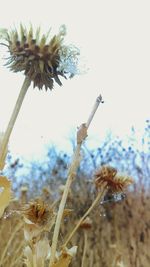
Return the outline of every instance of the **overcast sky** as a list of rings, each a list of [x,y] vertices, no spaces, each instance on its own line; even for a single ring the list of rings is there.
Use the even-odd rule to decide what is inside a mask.
[[[86,121],[96,98],[101,92],[105,102],[98,110],[89,130],[89,140],[98,141],[110,129],[117,135],[124,136],[130,133],[131,126],[134,125],[139,131],[143,129],[145,120],[149,118],[150,84],[150,17],[149,15],[150,5],[149,1],[136,1],[128,0],[124,1],[118,0],[103,1],[97,0],[89,1],[79,0],[73,1],[69,0],[57,1],[45,0],[41,1],[27,0],[24,2],[15,0],[11,1],[6,0],[1,2],[1,6],[0,27],[9,29],[22,23],[28,26],[31,21],[35,29],[40,24],[44,33],[52,26],[53,32],[57,32],[61,24],[65,24],[67,28],[67,42],[72,43],[79,47],[81,51],[81,63],[83,69],[87,69],[86,73],[75,77],[71,80],[67,81],[65,80],[62,87],[55,85],[54,90],[46,92],[30,87],[26,96],[19,116],[11,137],[10,144],[10,148],[17,153],[27,155],[33,153],[39,153],[42,146],[51,140],[56,143],[61,147],[67,147],[67,140],[72,128],[76,129],[77,126]],[[13,74],[0,63],[0,97],[1,101],[0,108],[0,124],[1,130],[5,130],[12,110],[24,79],[21,73]]]

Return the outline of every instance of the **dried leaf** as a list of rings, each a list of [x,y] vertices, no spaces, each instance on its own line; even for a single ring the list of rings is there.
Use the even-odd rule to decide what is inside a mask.
[[[70,255],[66,254],[62,254],[56,264],[55,262],[52,266],[53,267],[68,267],[71,261],[72,257]]]
[[[0,218],[1,218],[5,209],[8,205],[11,199],[11,183],[6,177],[2,176],[0,176],[0,187],[4,188],[3,189],[2,193],[1,191],[0,194]]]
[[[63,251],[62,251],[60,256],[56,263],[53,264],[52,267],[68,267],[71,262],[72,259],[75,254],[76,254],[77,250],[77,246],[73,246],[72,248],[68,249],[67,248]]]

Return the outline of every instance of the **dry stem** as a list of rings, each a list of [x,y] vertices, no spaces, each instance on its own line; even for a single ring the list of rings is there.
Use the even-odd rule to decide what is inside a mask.
[[[87,230],[84,230],[84,248],[83,252],[82,261],[81,267],[85,267],[85,261],[87,249]]]
[[[37,267],[36,254],[36,248],[34,243],[32,246],[32,248],[33,262],[33,267]]]
[[[85,129],[83,130],[83,134],[85,134],[81,140],[81,135],[80,137],[80,142],[78,142],[78,135],[77,138],[77,145],[72,162],[68,171],[68,175],[62,198],[60,203],[59,208],[57,215],[54,231],[52,242],[51,250],[51,254],[49,267],[51,267],[53,264],[55,260],[55,257],[58,239],[60,228],[62,218],[67,198],[72,181],[75,175],[77,169],[79,165],[79,163],[80,149],[83,142],[86,137],[86,132],[84,131]],[[87,130],[90,124],[99,105],[99,104],[103,102],[102,99],[101,94],[96,100],[95,104],[86,124],[82,125],[84,127],[82,128],[81,129],[81,133],[82,135],[82,129],[86,127],[86,131]]]
[[[104,186],[103,190],[99,192],[96,198],[92,204],[83,216],[79,221],[73,230],[70,234],[63,246],[64,247],[66,247],[68,243],[71,239],[80,226],[81,224],[84,220],[86,218],[96,205],[98,201],[102,198],[103,198],[103,197],[106,192],[106,187]]]
[[[5,160],[5,151],[6,151],[10,136],[14,126],[16,120],[18,115],[23,101],[26,94],[27,90],[29,87],[31,82],[28,77],[26,77],[23,84],[19,95],[16,103],[12,114],[8,125],[4,136],[3,139],[2,145],[0,153],[0,169],[3,169],[3,163]]]

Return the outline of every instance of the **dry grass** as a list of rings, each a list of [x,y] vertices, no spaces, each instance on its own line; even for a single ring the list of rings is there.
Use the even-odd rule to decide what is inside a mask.
[[[99,204],[97,206],[93,211],[90,216],[92,223],[91,228],[80,228],[74,236],[69,244],[71,247],[76,244],[79,245],[77,255],[70,266],[77,267],[82,265],[83,250],[84,252],[84,264],[82,266],[97,267],[116,267],[122,266],[149,267],[150,263],[149,251],[150,243],[150,207],[149,209],[150,197],[144,192],[137,188],[136,191],[130,192],[127,193],[127,198],[119,202],[107,202],[103,205]],[[23,237],[23,232],[22,217],[14,211],[20,209],[20,201],[17,202],[12,203],[6,212],[5,217],[1,219],[0,228],[1,243],[0,250],[0,258],[4,257],[0,266],[4,267],[11,266],[24,266],[22,262],[23,258],[23,247],[26,245]],[[74,190],[73,186],[67,207],[74,210],[71,214],[64,218],[61,228],[59,246],[60,248],[68,234],[75,225],[80,217],[82,216],[87,208],[93,202],[93,196],[90,192],[90,187],[84,178],[82,183],[81,190]],[[86,252],[84,249],[85,233],[86,231]]]

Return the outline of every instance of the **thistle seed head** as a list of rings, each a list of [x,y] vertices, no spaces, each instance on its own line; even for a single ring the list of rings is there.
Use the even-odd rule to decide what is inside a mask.
[[[68,46],[64,45],[64,37],[66,33],[65,25],[61,27],[58,34],[53,36],[52,38],[49,38],[49,33],[40,37],[40,28],[38,28],[34,34],[33,30],[32,25],[28,31],[21,23],[20,28],[20,33],[15,29],[9,32],[0,29],[0,38],[4,40],[4,45],[7,46],[10,55],[6,64],[12,72],[18,72],[23,71],[26,76],[33,82],[34,87],[38,87],[40,90],[44,85],[46,90],[48,89],[52,89],[54,81],[60,85],[62,85],[59,76],[66,78],[66,74],[71,78],[76,74],[79,51],[76,47],[72,46]]]

